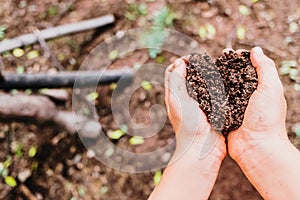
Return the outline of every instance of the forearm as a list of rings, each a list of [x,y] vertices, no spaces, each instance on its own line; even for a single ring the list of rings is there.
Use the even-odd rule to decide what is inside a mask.
[[[299,189],[300,183],[300,154],[298,150],[286,139],[279,139],[277,140],[271,140],[268,142],[266,141],[264,145],[258,146],[254,149],[244,152],[243,156],[236,160],[249,180],[256,188],[262,196],[266,199],[300,199],[300,193]]]
[[[172,160],[168,167],[164,170],[163,176],[159,184],[155,189],[151,195],[149,199],[152,200],[168,199],[177,200],[187,199],[190,200],[195,199],[199,200],[203,199],[208,199],[214,184],[216,180],[217,176],[222,160],[224,159],[225,153],[218,150],[214,150],[206,157],[200,160],[200,151],[191,149],[183,155],[176,159],[178,156],[176,151],[173,157],[176,160]]]

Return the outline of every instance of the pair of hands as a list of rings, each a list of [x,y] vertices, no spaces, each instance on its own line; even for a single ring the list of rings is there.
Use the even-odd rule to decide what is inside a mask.
[[[165,75],[165,99],[168,115],[176,134],[176,149],[171,161],[165,170],[162,179],[149,198],[150,200],[163,199],[208,199],[211,191],[216,180],[222,161],[228,153],[239,165],[247,177],[264,199],[300,199],[300,193],[298,188],[300,184],[300,153],[290,142],[288,138],[285,125],[286,111],[286,103],[283,92],[283,87],[276,70],[275,63],[263,53],[262,48],[256,47],[251,50],[251,60],[253,65],[256,69],[258,77],[258,86],[250,98],[241,127],[236,130],[231,132],[227,137],[227,145],[226,147],[225,139],[222,135],[212,130],[203,111],[200,109],[198,103],[188,95],[186,87],[186,66],[188,62],[186,57],[178,59],[167,68]],[[242,50],[235,51],[240,54]]]
[[[275,63],[265,55],[260,47],[254,47],[251,52],[251,60],[253,65],[256,69],[258,76],[258,86],[251,97],[245,113],[243,122],[240,128],[228,134],[228,152],[231,157],[238,162],[242,161],[246,155],[253,151],[262,150],[266,146],[275,141],[287,140],[287,137],[285,128],[286,104],[283,92],[283,87],[276,70]],[[167,68],[165,76],[165,85],[166,91],[165,100],[169,117],[176,134],[177,144],[177,149],[182,152],[184,148],[191,148],[195,147],[199,153],[203,152],[202,156],[209,156],[213,154],[222,161],[227,153],[225,139],[222,135],[213,131],[204,113],[199,107],[198,103],[188,95],[185,83],[186,69],[187,59],[183,57],[178,59],[171,65]],[[200,142],[203,148],[198,147]],[[239,54],[242,50],[235,51]]]

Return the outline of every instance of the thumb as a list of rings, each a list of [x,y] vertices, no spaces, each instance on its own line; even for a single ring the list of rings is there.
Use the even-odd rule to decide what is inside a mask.
[[[266,89],[275,91],[282,90],[282,85],[278,75],[274,61],[272,60],[264,54],[262,49],[260,47],[256,47],[252,49],[251,54],[251,60],[253,65],[256,69],[258,77],[258,88],[256,89],[264,90]]]

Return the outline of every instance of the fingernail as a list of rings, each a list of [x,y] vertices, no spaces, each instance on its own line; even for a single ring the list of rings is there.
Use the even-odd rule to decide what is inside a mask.
[[[259,47],[255,47],[254,49],[254,53],[258,54],[259,55],[263,55],[264,54],[262,49]]]

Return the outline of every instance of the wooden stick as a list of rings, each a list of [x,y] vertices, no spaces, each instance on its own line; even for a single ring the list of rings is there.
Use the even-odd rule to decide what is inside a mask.
[[[41,37],[45,39],[45,40],[65,35],[72,33],[89,30],[109,24],[114,23],[115,19],[113,15],[106,15],[101,17],[83,21],[76,23],[68,24],[42,30],[40,32]],[[38,41],[38,39],[35,34],[25,34],[12,39],[5,40],[0,43],[0,53],[14,49],[25,45],[29,45],[34,43]]]
[[[96,83],[103,85],[112,83],[118,81],[121,77],[125,78],[127,83],[130,84],[132,79],[133,75],[128,69],[123,69],[119,70],[108,70],[103,72],[99,71],[85,71],[63,72],[59,72],[55,74],[38,73],[36,74],[22,74],[20,75],[12,73],[7,73],[1,72],[5,80],[0,80],[0,89],[10,90],[13,89],[30,89],[53,88],[72,88],[76,80],[76,87],[82,87],[80,88],[95,86],[95,82]]]
[[[54,65],[59,71],[63,71],[64,69],[63,67],[54,54],[50,49],[45,40],[42,36],[40,30],[36,30],[35,32],[34,30],[34,33],[38,39],[39,42],[44,51],[44,55],[46,58],[50,58],[51,61]]]

